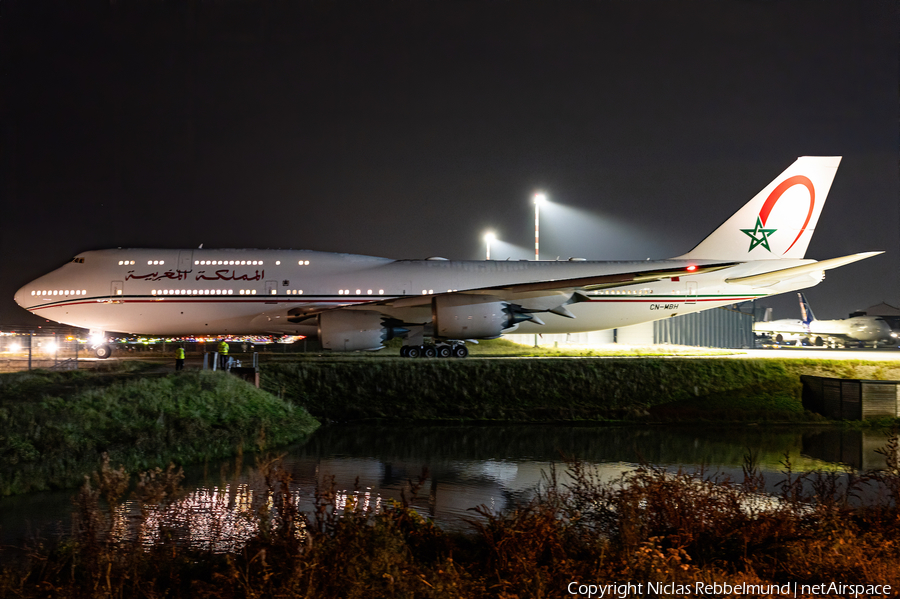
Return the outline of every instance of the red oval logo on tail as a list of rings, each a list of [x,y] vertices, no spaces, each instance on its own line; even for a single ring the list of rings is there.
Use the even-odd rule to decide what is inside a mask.
[[[797,236],[783,254],[789,251],[804,232],[811,218],[814,209],[815,199],[815,192],[814,187],[810,179],[802,175],[798,175],[786,179],[778,185],[768,197],[764,203],[759,213],[760,221],[764,227],[768,217],[775,204],[788,189],[796,185],[804,185],[808,190],[810,194],[810,201],[808,213],[801,229]]]

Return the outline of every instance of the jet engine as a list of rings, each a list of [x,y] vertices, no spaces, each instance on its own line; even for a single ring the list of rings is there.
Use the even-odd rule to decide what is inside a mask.
[[[381,349],[383,342],[407,331],[398,327],[398,323],[375,311],[336,310],[324,312],[318,315],[318,336],[323,348],[338,351],[373,350]]]
[[[432,314],[435,337],[447,339],[484,339],[497,337],[503,332],[520,322],[533,319],[531,315],[517,311],[517,306],[493,296],[468,294],[453,294],[435,296],[432,303]]]

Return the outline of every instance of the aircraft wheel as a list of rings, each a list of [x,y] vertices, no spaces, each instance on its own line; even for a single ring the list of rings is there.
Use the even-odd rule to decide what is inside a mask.
[[[457,358],[466,358],[469,353],[467,348],[463,345],[457,345],[453,350],[453,356]]]
[[[400,350],[400,357],[405,358],[409,357],[408,352],[409,346],[402,346]]]
[[[417,346],[408,346],[406,357],[413,358],[417,358],[421,356],[421,348]]]
[[[97,358],[102,359],[106,359],[111,355],[112,351],[109,345],[104,344],[95,348],[95,354]]]
[[[424,347],[422,352],[422,356],[426,358],[433,358],[437,356],[437,349],[433,346],[429,345]]]
[[[779,335],[776,335],[775,340],[777,343],[781,343],[784,342],[784,339],[782,335],[781,334],[777,334]]]
[[[453,352],[451,347],[446,345],[441,345],[436,348],[438,358],[448,358],[452,356]]]
[[[815,346],[820,347],[824,345],[824,341],[821,337],[817,336],[815,339],[814,344],[815,342]]]

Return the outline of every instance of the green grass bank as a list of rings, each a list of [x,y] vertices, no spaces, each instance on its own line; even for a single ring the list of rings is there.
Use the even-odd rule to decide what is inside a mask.
[[[55,488],[78,486],[86,473],[96,470],[102,452],[108,453],[110,462],[131,472],[174,463],[180,464],[230,456],[236,453],[295,442],[315,430],[319,423],[304,410],[228,374],[196,371],[162,375],[146,372],[147,366],[131,364],[129,372],[58,372],[38,371],[0,375],[0,494],[5,495]]]
[[[800,374],[814,374],[847,378],[900,379],[900,367],[894,363],[840,362],[826,360],[716,359],[642,358],[638,359],[562,359],[510,360],[488,359],[449,360],[365,359],[312,359],[265,363],[261,383],[268,392],[304,407],[314,416],[337,421],[371,418],[436,420],[502,420],[525,421],[620,420],[657,421],[774,421],[823,420],[802,410]]]

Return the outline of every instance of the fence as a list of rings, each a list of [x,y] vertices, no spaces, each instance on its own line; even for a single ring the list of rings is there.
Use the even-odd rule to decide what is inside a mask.
[[[10,372],[23,370],[42,369],[68,370],[77,368],[78,360],[89,356],[89,350],[84,342],[78,342],[74,337],[59,335],[3,334],[0,338],[0,372]]]

